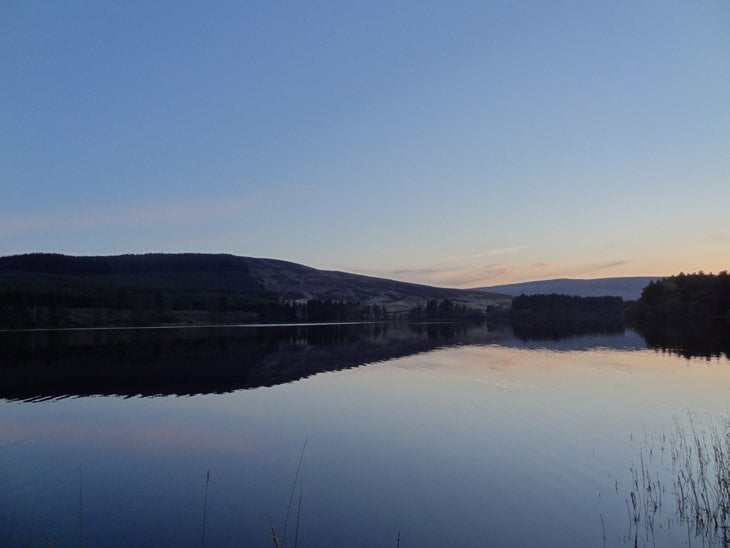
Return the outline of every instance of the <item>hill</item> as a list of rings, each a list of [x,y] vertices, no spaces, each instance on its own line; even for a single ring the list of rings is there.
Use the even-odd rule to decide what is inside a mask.
[[[643,276],[639,277],[618,277],[594,279],[554,279],[492,286],[477,288],[477,290],[503,294],[511,296],[545,294],[559,294],[583,297],[617,296],[627,300],[635,300],[639,298],[643,289],[651,282],[662,278],[659,276]]]
[[[508,304],[511,300],[507,295],[490,292],[437,287],[336,271],[321,270],[281,260],[250,258],[246,258],[249,270],[254,280],[263,285],[267,290],[277,294],[286,300],[324,299],[340,301],[351,301],[384,306],[391,311],[406,311],[415,306],[425,305],[428,300],[450,300],[457,304],[481,310],[492,304]]]
[[[449,300],[459,307],[483,312],[487,306],[509,304],[510,297],[477,291],[433,287],[335,271],[325,271],[286,261],[219,254],[158,254],[82,257],[39,253],[0,257],[0,325],[7,327],[57,325],[145,325],[165,323],[208,323],[215,322],[379,319],[404,315],[413,308],[426,305],[429,300]]]
[[[730,274],[725,270],[716,275],[702,273],[686,274],[682,273],[648,284],[642,293],[641,298],[629,309],[629,317],[638,320],[665,320],[685,322],[690,321],[719,319],[730,320]]]

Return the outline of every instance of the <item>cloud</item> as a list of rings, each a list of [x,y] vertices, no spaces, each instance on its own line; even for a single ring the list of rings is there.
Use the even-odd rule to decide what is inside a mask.
[[[533,260],[537,257],[530,257],[533,261],[475,261],[471,263],[463,259],[456,264],[453,258],[436,262],[432,265],[423,265],[387,270],[364,269],[353,266],[349,267],[350,271],[359,272],[366,271],[372,275],[431,285],[448,287],[471,288],[543,279],[566,277],[600,277],[603,271],[633,264],[630,260],[618,259],[590,262],[577,262],[566,260]],[[494,249],[483,253],[497,256],[524,249],[536,249],[525,246],[516,246],[509,248]]]
[[[629,261],[623,260],[616,260],[614,261],[604,262],[591,264],[586,266],[583,270],[588,271],[600,270],[618,267],[618,266],[622,266],[629,263]]]
[[[628,263],[628,261],[624,260],[619,260],[621,261],[616,261],[604,263],[600,265],[599,264],[599,268],[613,268],[618,266],[622,266]]]
[[[515,246],[502,248],[498,248],[492,249],[482,252],[479,256],[486,257],[494,257],[514,253],[531,249],[532,248],[528,246],[521,245],[519,246]]]
[[[475,253],[461,256],[451,257],[451,261],[458,261],[478,259],[491,258],[533,249],[533,247],[524,245],[489,249]]]
[[[399,276],[402,275],[427,275],[432,274],[439,271],[435,268],[403,268],[390,271],[388,271],[390,274]]]
[[[77,210],[64,213],[53,213],[40,215],[17,216],[0,220],[0,235],[5,236],[16,234],[52,231],[68,231],[97,228],[126,226],[130,227],[172,225],[183,223],[203,222],[237,213],[251,206],[256,199],[255,197],[236,197],[234,198],[201,200],[194,202],[171,202],[151,204],[138,204],[101,211],[90,212]]]
[[[603,270],[622,266],[631,263],[626,260],[614,260],[588,264],[577,264],[536,261],[528,263],[510,263],[496,261],[479,265],[454,267],[447,266],[441,267],[404,268],[375,274],[390,277],[395,277],[403,280],[448,287],[470,288],[554,277],[567,277],[599,273]]]
[[[476,266],[441,267],[409,268],[403,268],[387,271],[369,271],[370,274],[414,282],[447,287],[462,287],[466,288],[497,283],[493,279],[511,275],[519,268],[512,265],[508,265],[495,262]]]
[[[533,270],[546,268],[550,265],[545,262],[534,262],[526,264],[504,262],[494,259],[527,250],[534,250],[534,247],[525,245],[512,246],[488,249],[475,254],[440,257],[431,265],[408,266],[392,269],[381,269],[363,268],[353,265],[347,265],[344,270],[359,272],[365,272],[371,275],[437,286],[467,288],[505,283],[517,276],[531,278]]]

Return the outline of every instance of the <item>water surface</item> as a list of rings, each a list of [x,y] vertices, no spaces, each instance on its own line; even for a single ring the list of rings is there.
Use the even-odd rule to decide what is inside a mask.
[[[658,441],[691,411],[696,417],[728,416],[730,364],[726,356],[688,358],[650,347],[634,331],[552,340],[523,340],[502,329],[448,324],[414,325],[347,325],[135,331],[0,333],[0,544],[15,545],[271,546],[270,523],[290,546],[336,546],[394,546],[400,532],[400,546],[604,546],[642,545],[685,546],[693,539],[673,521],[647,535],[643,528],[637,536],[626,513],[634,466],[651,451],[651,465],[662,475],[670,467]],[[305,440],[300,476],[294,479]]]

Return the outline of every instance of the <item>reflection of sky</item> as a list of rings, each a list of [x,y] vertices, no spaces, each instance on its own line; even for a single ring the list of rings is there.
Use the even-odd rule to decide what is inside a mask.
[[[609,539],[616,540],[625,527],[624,482],[644,435],[671,428],[672,417],[692,409],[699,413],[728,414],[730,362],[689,360],[651,352],[601,350],[561,352],[493,346],[467,346],[440,350],[270,388],[219,395],[143,399],[83,398],[31,404],[3,404],[0,417],[1,469],[0,539],[10,534],[10,522],[18,539],[49,537],[75,545],[78,538],[79,467],[83,484],[85,541],[89,544],[199,544],[205,471],[210,469],[207,534],[210,544],[266,544],[268,518],[276,525],[283,521],[301,444],[310,435],[304,461],[301,545],[390,545],[400,530],[405,544],[418,546],[485,543],[525,546],[601,545],[600,513],[605,519]],[[613,477],[620,479],[622,492],[616,495]]]

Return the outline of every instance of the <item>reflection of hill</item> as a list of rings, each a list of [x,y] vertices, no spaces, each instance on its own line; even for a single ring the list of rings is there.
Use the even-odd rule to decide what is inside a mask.
[[[500,335],[488,331],[486,327],[460,324],[342,324],[325,326],[289,326],[257,328],[127,330],[89,330],[0,333],[0,397],[9,400],[35,400],[92,395],[152,396],[216,393],[288,383],[322,372],[339,370],[427,351],[444,346],[494,342]]]
[[[699,320],[678,322],[664,321],[645,321],[637,322],[632,326],[643,336],[650,347],[668,352],[688,358],[695,357],[703,357],[708,358],[724,356],[730,360],[730,324],[724,321]]]
[[[345,369],[453,346],[494,344],[520,348],[548,348],[559,351],[584,351],[596,348],[631,350],[645,347],[641,338],[632,330],[615,330],[602,326],[590,336],[585,329],[559,330],[557,325],[541,332],[534,324],[528,332],[478,324],[435,323],[402,324],[369,323],[296,326],[113,330],[84,330],[17,332],[0,332],[0,399],[26,401],[95,395],[143,396],[219,393],[288,383],[320,373]],[[653,325],[643,327],[641,332],[651,346],[686,356],[730,356],[730,333],[727,325],[719,326],[698,325],[690,330]]]

